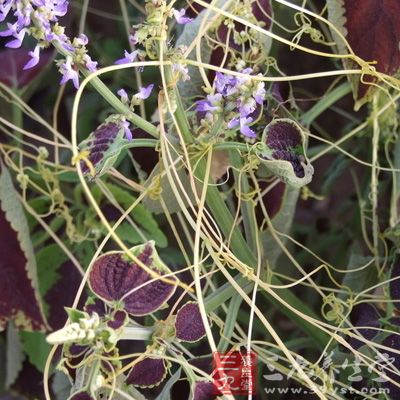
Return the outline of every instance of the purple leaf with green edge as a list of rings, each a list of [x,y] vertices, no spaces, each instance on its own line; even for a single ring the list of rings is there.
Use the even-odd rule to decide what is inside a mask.
[[[105,315],[106,314],[106,310],[105,303],[101,300],[97,298],[89,298],[84,307],[84,311],[88,313],[89,315],[95,313],[96,313],[101,317]]]
[[[193,391],[193,395],[192,400],[212,400],[216,398],[216,389],[215,385],[211,382],[204,381],[200,381],[195,383]]]
[[[160,358],[145,358],[134,365],[129,374],[127,378],[126,383],[143,388],[150,388],[158,385],[166,378],[167,374],[167,368],[164,360]]]
[[[111,303],[119,303],[123,302],[124,309],[130,314],[136,316],[143,316],[154,312],[163,306],[173,294],[176,289],[176,285],[165,282],[159,279],[155,279],[147,272],[122,252],[111,252],[98,258],[95,262],[90,272],[89,279],[89,285],[94,293],[106,302]],[[169,269],[160,259],[155,249],[153,240],[145,244],[133,247],[131,251],[134,256],[153,271],[161,276],[172,272]],[[168,280],[177,281],[172,276]]]
[[[190,342],[195,342],[199,340],[206,335],[205,329],[198,304],[193,302],[188,302],[180,308],[176,315],[175,323],[176,337],[180,340]]]
[[[394,372],[397,370],[395,369],[400,370],[400,355],[391,350],[381,349],[382,356],[380,358],[382,359],[381,363],[388,367],[383,370],[383,371],[388,377],[396,382],[399,382],[399,378],[398,373]],[[400,351],[400,336],[397,334],[392,334],[383,339],[382,345],[394,350],[398,352]],[[389,398],[394,400],[400,398],[400,387],[396,385],[388,380],[385,380],[382,384],[382,386],[390,391]],[[390,369],[394,370],[393,373]]]
[[[2,72],[0,76],[0,82],[1,82],[10,87],[19,89],[25,87],[35,79],[50,62],[53,57],[53,52],[45,51],[47,52],[42,52],[39,62],[35,67],[25,70],[23,68],[25,64],[29,61],[30,57],[26,49],[18,48],[20,49],[4,49],[0,51],[0,62],[2,66]]]
[[[329,21],[338,29],[348,42],[356,56],[361,57],[365,62],[377,61],[373,66],[378,71],[393,76],[400,72],[400,54],[399,50],[400,34],[400,2],[396,0],[364,0],[361,8],[358,0],[327,0]],[[373,86],[361,83],[360,77],[351,74],[350,78],[357,107],[367,102],[374,90]],[[344,42],[334,30],[331,31],[338,46],[339,54],[345,54],[349,52]],[[355,62],[348,59],[343,59],[346,69],[360,68]],[[376,81],[373,77],[366,75],[363,81],[372,82]]]
[[[75,358],[82,357],[85,353],[89,351],[91,349],[87,346],[83,345],[79,345],[75,343],[68,343],[64,345],[64,348],[63,353],[69,358]]]
[[[264,148],[258,151],[259,156],[267,170],[278,177],[284,182],[293,187],[299,188],[311,182],[314,170],[305,153],[305,135],[303,129],[295,122],[286,118],[276,119],[266,126],[263,133],[262,142]]]
[[[0,231],[2,235],[0,245],[0,330],[4,328],[8,320],[13,320],[17,328],[29,331],[36,330],[44,330],[47,326],[39,296],[37,277],[37,268],[28,225],[23,208],[13,184],[11,176],[7,169],[0,160],[1,173],[0,178]]]
[[[389,283],[389,288],[391,300],[393,301],[393,304],[396,309],[400,309],[400,257],[397,253],[396,256],[395,261],[393,264],[390,274],[390,279],[394,279]]]
[[[373,305],[366,303],[362,303],[355,306],[352,310],[350,316],[350,320],[354,327],[357,328],[358,335],[361,335],[364,339],[368,340],[372,340],[379,332],[376,328],[380,328],[380,315],[377,310]],[[355,349],[357,349],[366,343],[359,340],[355,337],[351,337],[348,341],[351,346]],[[352,329],[352,333],[356,334],[356,332]],[[363,328],[365,327],[370,327],[373,329]],[[356,327],[364,327],[359,329]]]
[[[131,141],[126,136],[126,126],[124,125],[125,121],[119,116],[111,116],[102,124],[98,127],[79,145],[81,153],[87,157],[88,163],[83,159],[81,163],[82,172],[92,178],[98,177],[104,174],[113,166],[121,152],[124,148],[128,147]]]
[[[112,319],[107,322],[107,326],[115,330],[119,329],[124,326],[128,322],[129,318],[127,313],[125,311],[121,310],[117,310],[111,315]]]

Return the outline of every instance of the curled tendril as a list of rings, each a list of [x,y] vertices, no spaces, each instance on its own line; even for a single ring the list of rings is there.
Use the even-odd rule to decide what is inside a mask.
[[[323,302],[321,309],[321,312],[324,318],[328,321],[338,323],[342,320],[345,308],[344,303],[339,299],[332,293],[328,294],[330,295],[324,297]],[[329,307],[329,310],[326,309]]]
[[[155,176],[154,176],[151,182],[151,184],[147,191],[148,195],[148,196],[151,200],[155,200],[159,199],[162,193],[161,176],[162,175],[157,175]]]

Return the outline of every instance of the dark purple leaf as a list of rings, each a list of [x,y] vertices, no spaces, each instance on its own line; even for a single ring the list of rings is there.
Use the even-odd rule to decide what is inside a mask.
[[[160,308],[172,296],[177,286],[157,279],[138,289],[138,287],[153,279],[148,272],[122,254],[123,253],[115,253],[105,254],[96,260],[90,273],[89,280],[90,287],[95,294],[107,302],[116,302],[123,301],[125,310],[130,314],[137,316],[150,314]],[[154,242],[149,242],[144,245],[133,247],[132,251],[140,261],[156,273],[161,275],[170,271],[160,260],[154,247]],[[173,277],[169,279],[176,281]],[[132,292],[131,294],[127,295],[128,292]]]
[[[272,88],[272,96],[280,103],[284,103],[290,100],[292,96],[291,93],[291,87],[289,82],[284,81],[282,82],[277,82],[273,83]]]
[[[394,306],[398,309],[400,309],[400,259],[399,255],[396,255],[396,258],[391,270],[390,279],[395,279],[389,283],[390,296],[392,301],[393,301]]]
[[[194,342],[200,340],[206,334],[200,312],[199,307],[197,303],[189,302],[184,305],[177,313],[175,322],[176,336],[179,340],[190,342]]]
[[[45,300],[49,307],[49,314],[48,321],[52,329],[55,330],[61,329],[65,323],[65,307],[68,307],[72,305],[74,301],[76,293],[80,285],[82,276],[78,271],[73,263],[69,260],[65,261],[59,269],[60,278],[50,289],[45,296]],[[86,298],[85,292],[81,297],[77,307],[80,308],[82,307]]]
[[[97,298],[92,298],[85,304],[84,308],[85,312],[86,312],[90,315],[91,314],[96,313],[101,317],[105,315],[106,311],[105,303],[101,300]]]
[[[53,57],[53,52],[49,51],[42,52],[40,58],[39,63],[31,69],[23,70],[24,65],[30,60],[27,49],[19,48],[21,49],[2,49],[0,52],[0,58],[1,68],[0,81],[10,87],[17,88],[22,88],[31,82],[49,63]]]
[[[350,315],[350,320],[355,328],[360,327],[364,327],[379,328],[380,324],[379,320],[380,316],[377,310],[373,305],[366,303],[362,303],[355,306],[352,311]],[[380,332],[376,329],[360,328],[362,329],[357,329],[358,335],[360,335],[367,340],[371,340]],[[361,341],[354,337],[350,337],[349,344],[355,349],[357,349],[366,343]]]
[[[400,54],[399,50],[400,34],[400,2],[397,0],[362,0],[362,7],[359,0],[328,0],[328,5],[329,15],[331,22],[341,29],[355,54],[367,62],[374,61],[378,62],[374,66],[378,71],[390,75],[394,75],[400,71]],[[352,78],[355,99],[361,99],[369,92],[371,87],[360,83],[359,78]],[[347,51],[344,46],[343,41],[338,38],[336,38],[340,52]],[[365,76],[366,81],[372,82],[373,78]],[[344,63],[349,67],[354,67],[354,63]]]
[[[167,374],[167,369],[165,363],[163,359],[155,358],[146,358],[134,365],[127,378],[126,382],[135,386],[142,387],[151,387],[159,385],[165,378]]]
[[[74,393],[71,397],[70,395],[69,400],[96,400],[86,391],[80,391],[82,392]]]
[[[23,209],[13,185],[10,174],[0,161],[1,174],[0,179],[0,291],[0,330],[4,329],[7,321],[13,320],[17,328],[25,330],[45,330],[46,324],[43,316],[36,286],[36,264],[30,239],[28,226]]]
[[[214,384],[211,382],[201,381],[195,383],[193,394],[193,399],[191,400],[212,400],[216,398],[216,388]]]
[[[128,319],[128,316],[126,312],[122,310],[116,310],[112,315],[112,320],[111,320],[107,322],[107,326],[115,330],[119,329],[120,328],[126,324]]]
[[[399,377],[397,373],[390,371],[387,369],[400,370],[400,355],[394,352],[385,350],[380,351],[385,354],[385,361],[382,361],[382,364],[384,364],[389,368],[382,370],[388,377],[396,382],[399,382]],[[392,334],[387,337],[383,340],[382,345],[400,352],[400,336],[397,334]],[[400,398],[400,387],[391,382],[387,380],[381,384],[385,388],[389,389],[390,393],[388,397],[394,400]]]

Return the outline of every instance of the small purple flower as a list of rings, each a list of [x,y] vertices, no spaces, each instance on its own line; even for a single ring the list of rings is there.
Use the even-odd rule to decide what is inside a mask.
[[[6,44],[6,47],[13,48],[19,48],[21,45],[23,40],[26,33],[26,29],[24,28],[16,22],[14,24],[8,23],[7,24],[8,29],[4,31],[0,32],[0,36],[2,37],[13,36],[15,39],[11,41]]]
[[[189,70],[188,67],[184,66],[183,64],[177,63],[172,65],[172,70],[175,72],[180,72],[182,75],[182,80],[185,81],[190,80]]]
[[[264,82],[259,82],[257,85],[256,89],[253,92],[253,96],[256,102],[261,105],[264,102],[266,93],[265,86]]]
[[[178,24],[186,24],[191,22],[193,18],[185,17],[186,12],[185,9],[178,10],[174,9],[173,12],[173,14]]]
[[[28,53],[31,57],[31,59],[27,62],[23,68],[25,70],[35,67],[39,62],[40,48],[38,44],[33,51],[31,51]]]
[[[129,52],[125,50],[124,53],[124,58],[119,59],[113,63],[118,65],[121,64],[131,63],[134,62],[138,55],[138,51],[136,50],[135,50],[130,53]]]
[[[71,79],[73,83],[75,88],[78,89],[79,85],[79,73],[73,67],[71,61],[72,60],[68,57],[60,66],[59,70],[62,75],[62,80],[61,78],[60,84],[64,84]]]
[[[256,100],[250,97],[251,98],[244,99],[238,101],[239,104],[238,105],[239,112],[241,117],[246,117],[253,113],[255,111],[256,107]]]
[[[92,60],[90,56],[86,54],[84,58],[86,67],[90,72],[95,72],[97,69],[97,62]]]
[[[3,22],[6,18],[8,14],[11,9],[13,2],[13,0],[7,0],[1,5],[0,12],[0,22]]]
[[[247,125],[254,121],[253,120],[252,118],[242,117],[237,117],[230,120],[227,125],[228,129],[233,129],[239,126],[240,126],[240,132],[245,136],[252,138],[256,137],[256,135],[254,131]]]
[[[129,99],[128,100],[128,95],[126,91],[122,88],[118,90],[117,93],[120,97],[122,102],[125,103],[127,103]]]
[[[130,123],[130,122],[125,120],[121,122],[124,129],[125,136],[127,140],[131,141],[133,138],[131,130],[129,129]]]
[[[255,132],[248,126],[253,120],[252,118],[241,117],[240,120],[240,131],[244,136],[252,138],[255,138],[256,136]]]
[[[133,32],[135,33],[129,35],[129,41],[132,45],[136,46],[134,45],[138,44],[138,41],[137,32]]]
[[[216,72],[215,83],[215,85],[217,92],[225,96],[228,96],[233,94],[237,91],[236,86],[237,81],[235,77],[218,72]]]
[[[85,46],[88,44],[88,38],[85,34],[81,33],[78,37],[76,37],[74,41],[76,45]]]
[[[152,91],[154,86],[154,84],[151,84],[146,87],[142,87],[136,95],[135,93],[135,97],[138,99],[144,100],[150,97]]]
[[[196,111],[201,112],[214,112],[219,110],[220,109],[219,104],[221,102],[222,98],[222,94],[218,93],[214,95],[207,95],[207,100],[201,100],[196,103]]]

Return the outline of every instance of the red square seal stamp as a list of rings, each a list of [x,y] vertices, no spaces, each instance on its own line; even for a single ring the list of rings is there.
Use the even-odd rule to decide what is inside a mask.
[[[219,395],[223,394],[242,395],[256,394],[257,364],[257,354],[253,352],[241,351],[232,351],[223,353],[219,352],[213,353],[213,374],[214,394]]]

